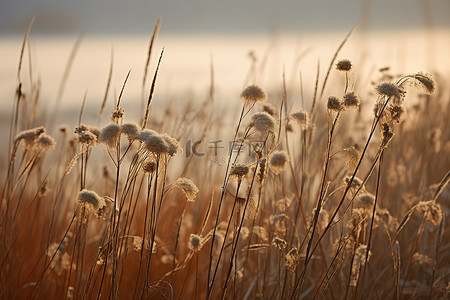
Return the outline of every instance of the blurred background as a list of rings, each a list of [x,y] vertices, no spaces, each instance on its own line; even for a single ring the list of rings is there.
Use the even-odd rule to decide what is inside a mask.
[[[333,0],[303,1],[232,0],[226,1],[199,0],[181,1],[124,1],[106,0],[86,1],[28,0],[10,1],[2,0],[0,12],[0,101],[8,108],[12,106],[17,81],[16,76],[22,40],[31,19],[36,15],[25,56],[22,78],[25,89],[40,81],[40,100],[51,106],[60,100],[63,109],[79,109],[82,98],[86,95],[87,106],[99,106],[102,100],[112,59],[113,63],[111,106],[120,89],[127,72],[132,70],[124,95],[124,104],[136,108],[145,95],[141,88],[149,41],[157,19],[161,17],[162,23],[153,51],[150,66],[151,76],[161,49],[165,49],[155,93],[155,105],[175,99],[203,101],[208,92],[212,65],[214,72],[215,95],[221,104],[226,100],[237,99],[240,91],[249,81],[256,81],[268,90],[269,96],[278,97],[270,91],[281,86],[282,73],[285,72],[290,88],[294,89],[292,97],[298,97],[299,74],[301,73],[306,96],[314,87],[316,69],[319,62],[322,79],[337,48],[348,32],[356,25],[356,29],[337,58],[349,58],[354,62],[356,76],[370,80],[370,73],[379,68],[389,66],[394,73],[424,71],[442,73],[450,71],[450,17],[450,0],[357,0],[337,1]],[[253,59],[261,65],[258,78],[249,79],[248,74]],[[69,70],[61,99],[56,99],[66,71]],[[73,57],[70,69],[66,68]]]

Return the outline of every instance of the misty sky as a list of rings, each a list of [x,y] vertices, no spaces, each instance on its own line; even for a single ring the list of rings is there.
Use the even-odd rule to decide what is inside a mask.
[[[151,32],[158,15],[163,19],[161,33],[176,34],[207,34],[290,33],[312,31],[348,30],[355,25],[364,26],[372,30],[386,30],[410,28],[425,28],[429,26],[450,28],[450,1],[444,0],[301,0],[294,1],[284,0],[185,0],[181,1],[163,0],[158,1],[150,0],[98,0],[92,1],[82,0],[78,1],[60,0],[1,0],[0,17],[0,34],[22,34],[33,15],[37,16],[33,29],[33,34],[47,33],[68,34],[88,33],[93,34],[147,34]]]

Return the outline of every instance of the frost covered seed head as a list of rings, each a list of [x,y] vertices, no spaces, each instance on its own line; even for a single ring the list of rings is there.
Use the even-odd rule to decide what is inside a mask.
[[[126,135],[130,143],[131,143],[136,139],[140,132],[141,131],[139,125],[133,122],[129,122],[124,124],[121,126],[121,132]]]
[[[163,154],[168,153],[169,149],[169,147],[164,138],[158,134],[156,135],[150,135],[145,141],[145,146],[147,150],[156,154]]]
[[[118,124],[114,123],[111,123],[102,129],[99,136],[98,141],[103,144],[104,144],[108,147],[112,148],[116,147],[120,140],[121,128]]]

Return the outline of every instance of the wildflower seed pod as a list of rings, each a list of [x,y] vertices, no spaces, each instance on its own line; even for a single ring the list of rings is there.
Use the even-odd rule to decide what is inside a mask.
[[[236,164],[232,165],[230,172],[230,175],[233,176],[237,176],[239,180],[240,180],[249,173],[249,168],[247,165],[237,163],[239,164]]]

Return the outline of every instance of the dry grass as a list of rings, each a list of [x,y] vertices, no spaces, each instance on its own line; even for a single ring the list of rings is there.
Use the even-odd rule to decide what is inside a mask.
[[[158,83],[156,68],[144,112],[140,120],[128,120],[125,111],[120,107],[122,92],[112,108],[110,123],[100,128],[83,124],[82,113],[77,128],[45,128],[53,119],[43,120],[37,117],[38,97],[38,84],[23,94],[19,67],[18,88],[10,131],[9,161],[2,162],[2,190],[0,224],[0,298],[5,299],[93,299],[97,298],[206,299],[442,299],[449,296],[449,255],[450,239],[447,220],[449,213],[450,128],[446,125],[450,116],[448,81],[441,79],[436,83],[429,74],[419,73],[393,77],[385,69],[373,75],[375,84],[361,85],[360,91],[351,90],[359,69],[346,60],[336,65],[337,50],[323,82],[317,81],[310,106],[302,107],[289,97],[291,90],[303,87],[282,87],[280,91],[266,91],[254,84],[235,97],[241,112],[232,128],[223,125],[214,109],[214,85],[212,79],[207,100],[198,108],[189,103],[180,112],[168,106],[161,123],[150,115],[153,92]],[[196,140],[213,147],[208,137],[213,132],[231,141],[222,165],[209,162],[216,149],[193,147]],[[345,83],[327,80],[332,72],[340,73]],[[325,98],[328,84],[341,94]],[[194,149],[208,149],[204,157],[195,156]],[[279,101],[269,95],[282,94]],[[161,54],[158,64],[165,64]],[[159,27],[158,21],[151,44]]]

